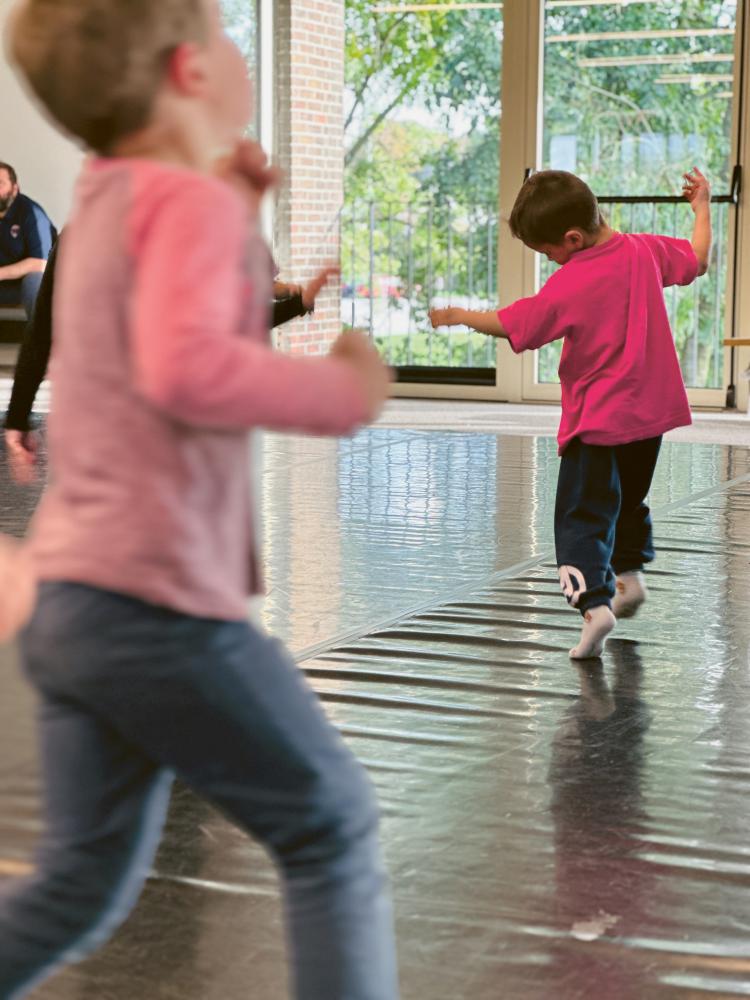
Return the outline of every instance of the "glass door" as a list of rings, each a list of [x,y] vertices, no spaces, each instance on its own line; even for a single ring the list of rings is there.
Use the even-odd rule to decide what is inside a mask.
[[[736,130],[735,102],[738,91],[736,49],[738,0],[635,0],[625,3],[608,0],[545,0],[543,34],[543,87],[540,167],[569,170],[581,176],[597,194],[610,224],[624,232],[644,231],[684,237],[692,231],[692,212],[679,194],[682,174],[695,163],[710,177],[714,198],[714,256],[709,274],[688,288],[666,290],[667,304],[683,373],[693,404],[723,406],[730,376],[723,346],[734,258]],[[557,378],[560,344],[555,344],[524,358],[523,397],[530,399],[559,399]],[[534,292],[549,275],[554,264],[536,259]]]
[[[491,339],[460,328],[432,332],[426,315],[430,305],[452,304],[487,309],[497,304],[498,187],[500,144],[503,7],[502,2],[374,3],[370,0],[346,0],[345,199],[342,215],[342,320],[345,326],[366,328],[400,381],[495,386],[495,344]]]

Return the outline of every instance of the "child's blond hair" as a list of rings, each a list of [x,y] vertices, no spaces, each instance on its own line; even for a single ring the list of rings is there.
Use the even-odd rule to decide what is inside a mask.
[[[88,148],[106,155],[117,141],[149,124],[157,94],[165,76],[169,57],[181,43],[206,41],[208,33],[207,9],[203,0],[21,0],[12,14],[7,33],[8,54],[52,117],[69,133],[83,141]]]

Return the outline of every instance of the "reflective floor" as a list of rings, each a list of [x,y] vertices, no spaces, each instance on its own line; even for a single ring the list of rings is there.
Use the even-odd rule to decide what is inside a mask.
[[[556,458],[552,440],[385,430],[365,433],[349,443],[270,438],[264,447],[264,507],[268,586],[266,623],[289,643],[333,718],[374,776],[384,812],[383,837],[395,892],[404,1000],[629,1000],[750,996],[750,616],[750,451],[710,445],[667,444],[652,495],[660,557],[649,578],[652,598],[641,617],[618,628],[601,666],[574,667],[566,657],[579,625],[560,597],[550,556]],[[284,952],[274,872],[262,852],[184,789],[179,789],[153,876],[132,919],[103,952],[35,993],[46,1000],[281,1000],[285,995]],[[0,878],[26,869],[39,826],[31,696],[18,678],[13,650],[5,650],[0,668]],[[34,498],[5,486],[0,497],[0,528],[21,532]]]

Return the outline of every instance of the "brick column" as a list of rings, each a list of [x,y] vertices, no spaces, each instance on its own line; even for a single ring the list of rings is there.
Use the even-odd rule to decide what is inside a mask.
[[[343,203],[344,0],[275,0],[276,67],[275,92],[275,160],[285,172],[285,184],[278,202],[275,225],[275,252],[282,279],[302,283],[326,263],[340,260],[339,221],[330,229]],[[295,353],[322,354],[340,331],[340,287],[334,286],[319,297],[314,316],[293,321],[278,330],[280,348]]]

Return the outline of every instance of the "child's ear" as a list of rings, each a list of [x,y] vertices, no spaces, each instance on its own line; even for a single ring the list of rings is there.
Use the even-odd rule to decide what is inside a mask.
[[[585,239],[582,231],[578,229],[571,229],[566,232],[563,239],[563,242],[567,249],[571,251],[577,251],[585,247]]]
[[[192,43],[183,43],[175,48],[169,57],[167,77],[173,89],[182,96],[191,97],[201,96],[206,92],[207,74],[204,59],[204,53],[200,47]]]

